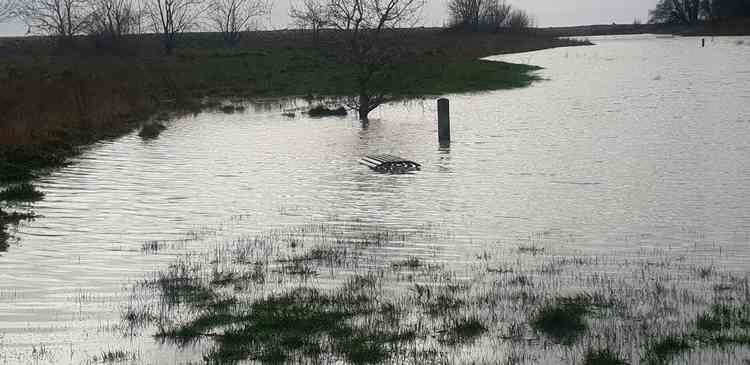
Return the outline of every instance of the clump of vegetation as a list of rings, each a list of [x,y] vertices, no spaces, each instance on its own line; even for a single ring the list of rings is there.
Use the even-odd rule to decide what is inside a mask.
[[[657,341],[650,346],[647,361],[648,364],[660,365],[661,364],[667,364],[675,356],[692,349],[693,347],[686,338],[674,335],[669,335]]]
[[[628,365],[628,362],[622,359],[618,353],[607,348],[595,350],[591,349],[586,353],[584,360],[583,365]]]
[[[476,318],[461,318],[463,319],[454,320],[447,329],[443,330],[439,339],[441,343],[449,345],[455,345],[472,341],[487,331],[487,329],[480,319]]]
[[[545,250],[545,248],[543,247],[538,246],[534,245],[522,245],[518,247],[518,251],[522,253],[533,255],[535,255],[542,254]]]
[[[292,358],[315,356],[323,352],[339,354],[355,364],[379,362],[392,356],[397,343],[413,340],[417,335],[414,331],[398,328],[379,318],[379,308],[373,296],[372,282],[367,278],[354,278],[339,290],[327,292],[312,288],[302,287],[248,302],[233,302],[231,306],[219,301],[211,300],[215,295],[206,296],[202,302],[192,304],[203,308],[202,314],[190,322],[163,330],[158,336],[183,345],[208,336],[216,339],[217,346],[206,357],[212,361],[224,363],[249,359],[277,363]],[[352,324],[357,317],[369,317],[375,321],[366,326]]]
[[[409,257],[411,258],[405,259],[405,260],[393,263],[392,266],[395,269],[405,268],[409,269],[414,270],[418,269],[423,266],[423,264],[418,258],[414,257]]]
[[[746,303],[740,306],[733,306],[723,303],[716,303],[711,306],[709,311],[698,316],[696,320],[696,326],[700,331],[709,332],[715,332],[737,327],[750,329],[750,304]]]
[[[35,215],[32,213],[25,213],[13,212],[9,213],[0,208],[0,252],[6,251],[8,247],[8,241],[11,237],[8,231],[8,225],[16,225],[25,220],[31,220],[35,218]]]
[[[330,109],[322,104],[318,106],[314,107],[308,111],[308,115],[312,117],[338,116],[346,116],[348,113],[345,107],[339,107],[335,109]]]
[[[531,322],[532,327],[542,332],[557,342],[565,344],[572,344],[586,331],[588,327],[584,316],[592,311],[593,307],[607,306],[599,300],[595,299],[599,297],[583,294],[572,297],[564,297],[558,298],[553,302],[542,307],[534,316]]]
[[[92,361],[95,363],[104,363],[106,364],[123,362],[128,361],[134,361],[138,358],[137,354],[122,350],[110,350],[101,353],[101,354],[92,356]]]
[[[0,225],[0,252],[2,252],[7,251],[8,247],[8,245],[7,241],[9,240],[10,236],[7,232],[7,226],[5,225]]]
[[[142,244],[141,248],[141,252],[145,253],[146,254],[156,254],[162,247],[162,245],[157,241],[153,240],[151,241],[147,241]]]
[[[220,107],[221,112],[225,113],[226,114],[231,114],[239,112],[244,112],[246,108],[244,106],[240,105],[225,105]]]
[[[20,183],[22,184],[13,185],[0,192],[0,201],[10,202],[8,203],[17,202],[35,202],[43,199],[44,193],[38,190],[30,183]]]
[[[143,125],[138,135],[145,140],[157,138],[167,127],[162,124],[157,122],[152,122]]]

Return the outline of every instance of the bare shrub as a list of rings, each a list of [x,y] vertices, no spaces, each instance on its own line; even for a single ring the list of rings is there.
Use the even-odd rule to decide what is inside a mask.
[[[207,16],[212,29],[221,33],[226,44],[230,46],[236,46],[239,42],[241,38],[242,32],[249,30],[253,23],[253,19],[263,16],[269,13],[272,5],[264,0],[210,0]]]
[[[289,15],[295,26],[301,29],[309,29],[312,31],[315,44],[317,45],[319,41],[319,35],[321,30],[329,24],[329,8],[327,3],[323,2],[323,0],[304,0],[304,1],[301,7],[292,6],[290,10]]]
[[[518,9],[514,9],[510,14],[507,20],[507,27],[513,29],[519,30],[529,28],[533,26],[534,22],[531,16],[524,10]]]
[[[118,45],[124,36],[138,31],[140,16],[139,12],[132,0],[90,0],[90,9],[91,7],[90,20],[88,23],[89,33],[95,37],[98,45],[105,47],[112,47]]]
[[[504,27],[512,8],[503,0],[451,0],[448,5],[449,14],[452,27],[457,28],[475,31],[491,31]]]

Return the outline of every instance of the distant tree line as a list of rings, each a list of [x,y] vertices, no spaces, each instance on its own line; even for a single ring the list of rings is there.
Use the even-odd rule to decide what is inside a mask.
[[[714,21],[739,17],[750,17],[750,0],[659,0],[655,8],[650,13],[650,22],[654,23],[691,24],[695,24],[702,21]]]
[[[195,30],[208,30],[220,32],[228,46],[235,45],[239,42],[242,32],[249,30],[257,19],[269,13],[271,5],[265,0],[0,0],[0,22],[13,18],[20,18],[28,25],[29,33],[49,35],[65,41],[79,35],[91,35],[100,46],[114,47],[118,45],[126,35],[150,32],[160,35],[165,50],[169,53],[175,48],[178,36],[183,32]]]
[[[450,0],[448,4],[448,8],[450,20],[450,26],[453,28],[474,31],[498,31],[504,28],[517,29],[527,28],[533,25],[533,19],[527,12],[521,9],[515,9],[503,0]]]

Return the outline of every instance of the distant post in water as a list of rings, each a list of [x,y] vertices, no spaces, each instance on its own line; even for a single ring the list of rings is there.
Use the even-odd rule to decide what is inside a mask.
[[[440,144],[449,144],[451,139],[450,132],[450,104],[449,100],[445,98],[438,99],[438,128],[439,140]]]

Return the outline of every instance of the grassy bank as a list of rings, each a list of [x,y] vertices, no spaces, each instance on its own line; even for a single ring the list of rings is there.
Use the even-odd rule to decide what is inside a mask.
[[[593,256],[574,252],[566,247],[532,242],[514,247],[487,244],[486,250],[452,264],[426,257],[401,257],[391,254],[419,237],[389,231],[359,232],[353,227],[308,226],[223,243],[207,254],[185,256],[137,285],[127,309],[123,313],[123,331],[130,336],[149,336],[192,352],[206,364],[232,364],[241,362],[310,364],[321,363],[367,364],[536,364],[541,363],[598,364],[739,363],[750,357],[750,292],[747,272],[732,272],[717,265],[691,259],[690,249],[656,250],[627,255]],[[446,239],[432,232],[429,241]]]

